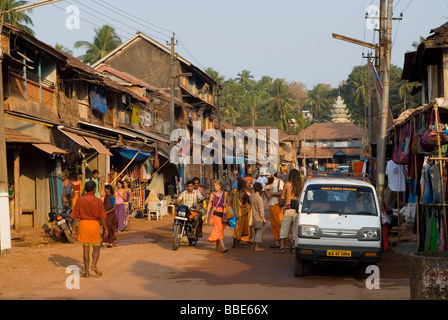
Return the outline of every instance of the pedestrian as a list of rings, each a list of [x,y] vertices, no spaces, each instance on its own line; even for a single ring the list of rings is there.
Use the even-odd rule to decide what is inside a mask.
[[[92,178],[91,176],[90,181],[94,181],[96,183],[96,187],[94,193],[95,196],[99,198],[101,197],[100,191],[101,185],[99,177],[99,171],[96,169],[94,169],[92,173]]]
[[[74,196],[72,200],[72,208],[74,207],[77,201],[81,195],[84,191],[82,185],[81,177],[75,173],[72,175],[71,183],[73,184],[74,190]]]
[[[90,275],[89,270],[94,271],[98,276],[102,275],[101,271],[98,269],[97,265],[100,253],[101,237],[100,222],[103,228],[103,236],[107,237],[108,233],[106,222],[107,217],[102,201],[94,196],[95,188],[95,183],[92,181],[88,181],[84,188],[86,193],[84,197],[79,198],[71,213],[73,219],[73,227],[72,236],[77,238],[78,242],[83,243],[83,258],[85,269],[84,277],[88,278]],[[90,247],[93,247],[92,261],[92,265],[89,269],[90,261]]]
[[[280,248],[280,236],[281,222],[283,218],[283,212],[281,196],[284,186],[284,182],[276,177],[275,173],[272,177],[273,183],[268,187],[270,190],[269,208],[269,212],[271,227],[275,242],[275,245],[270,246],[273,248]]]
[[[113,189],[111,185],[105,185],[105,192],[106,194],[103,201],[103,205],[107,216],[106,220],[107,230],[107,236],[103,236],[102,243],[105,247],[119,246],[116,238],[115,230],[117,221],[116,214],[116,209],[115,198],[113,195]]]
[[[284,188],[282,192],[281,198],[285,200],[285,204],[283,217],[281,222],[280,237],[280,244],[279,248],[274,252],[279,253],[284,253],[285,249],[285,241],[289,234],[292,228],[293,234],[293,239],[295,238],[297,231],[294,227],[296,218],[296,210],[290,208],[292,198],[293,199],[298,199],[303,188],[303,184],[301,176],[299,170],[294,169],[290,171],[287,184],[285,182]],[[290,251],[294,251],[294,240],[290,240]]]
[[[63,206],[67,207],[71,207],[72,205],[72,200],[75,196],[74,187],[70,179],[70,175],[68,170],[64,170],[62,173],[62,180],[63,178],[62,184],[63,188],[62,199]]]
[[[215,191],[211,193],[207,210],[207,219],[213,228],[212,232],[208,239],[208,241],[216,245],[216,250],[224,253],[228,251],[224,244],[224,231],[227,223],[223,221],[224,206],[227,202],[227,197],[226,192],[221,189],[223,185],[221,181],[215,181],[214,186]]]
[[[204,189],[205,188],[201,187],[200,181],[201,181],[199,177],[195,177],[191,180],[193,183],[193,187],[196,191],[197,189],[205,198],[205,194]]]
[[[263,238],[264,226],[266,222],[264,211],[264,202],[262,197],[260,193],[262,192],[262,186],[260,183],[256,182],[253,187],[253,192],[250,197],[251,210],[250,215],[249,223],[251,228],[253,228],[253,241],[252,250],[257,251],[264,251],[264,249],[260,248],[261,243]]]
[[[230,191],[230,181],[227,179],[225,173],[222,177],[223,186],[223,190],[227,192],[228,191]]]
[[[250,198],[247,192],[247,181],[243,179],[239,179],[237,189],[233,191],[232,202],[232,206],[234,210],[237,217],[237,224],[234,229],[233,236],[233,248],[239,248],[241,243],[241,238],[249,235],[249,224],[250,202]]]
[[[116,230],[120,232],[124,231],[125,215],[125,208],[124,201],[126,198],[123,181],[119,180],[117,183],[114,194],[116,206],[116,218],[117,216]]]
[[[130,215],[132,203],[131,201],[133,199],[131,198],[132,194],[132,189],[131,189],[129,180],[125,179],[123,180],[125,196],[124,202],[125,212],[124,228],[127,228],[128,225],[131,217],[131,213]]]
[[[231,189],[233,190],[237,189],[238,184],[239,174],[237,170],[235,170],[232,178],[230,182]]]
[[[15,211],[15,199],[14,201],[15,195],[14,186],[14,182],[10,182],[9,185],[8,191],[9,203],[10,224],[10,228],[12,228],[14,225]]]
[[[98,178],[99,182],[99,188],[98,186],[99,192],[99,198],[103,201],[106,194],[105,191],[105,181],[103,176],[101,176]]]

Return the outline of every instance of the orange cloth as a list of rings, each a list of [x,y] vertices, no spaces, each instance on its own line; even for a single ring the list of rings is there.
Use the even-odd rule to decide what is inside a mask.
[[[269,213],[271,226],[275,241],[279,241],[280,235],[281,223],[283,216],[283,209],[279,205],[275,205],[273,206],[269,206]]]
[[[216,241],[224,238],[224,232],[226,225],[226,224],[222,222],[222,217],[221,217],[214,215],[210,218],[213,219],[213,229],[208,239],[208,241],[212,243],[216,243]]]
[[[96,220],[81,220],[79,223],[78,227],[78,231],[77,240],[82,243],[84,244],[91,245],[97,245],[99,246],[101,242],[101,236],[100,225],[98,221]]]
[[[92,194],[90,193],[78,199],[73,210],[70,215],[75,218],[82,220],[97,220],[95,221],[104,220],[108,217],[107,216],[101,199],[97,198]]]

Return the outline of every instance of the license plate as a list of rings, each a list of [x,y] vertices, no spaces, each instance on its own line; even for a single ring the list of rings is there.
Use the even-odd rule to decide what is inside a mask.
[[[336,257],[351,257],[351,251],[339,250],[327,250],[327,256]]]

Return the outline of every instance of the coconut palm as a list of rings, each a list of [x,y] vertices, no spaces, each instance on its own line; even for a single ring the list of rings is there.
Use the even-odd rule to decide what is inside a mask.
[[[29,3],[29,1],[4,0],[0,0],[0,11],[4,12],[3,22],[8,23],[33,35],[34,35],[34,31],[27,25],[34,26],[33,21],[27,13],[31,13],[33,10],[28,10],[20,12],[10,11],[11,9],[25,5]]]
[[[403,108],[399,111],[405,111],[407,108],[408,100],[408,96],[410,96],[413,86],[410,82],[406,80],[405,82],[404,80],[398,90],[399,97],[402,99],[403,99]]]
[[[314,119],[321,121],[324,120],[328,120],[330,113],[330,109],[332,105],[332,100],[330,96],[330,89],[322,84],[316,84],[312,90],[308,91],[308,97],[304,101],[304,106],[308,108],[313,115]]]
[[[251,75],[251,72],[247,70],[243,70],[240,74],[239,72],[236,79],[247,91],[250,90],[250,87],[253,82],[253,75]]]
[[[286,82],[280,79],[276,79],[267,93],[266,106],[266,110],[268,114],[271,118],[278,126],[278,128],[284,131],[289,131],[289,119],[290,113],[295,109],[293,108],[294,102],[291,93],[289,92],[289,88]]]
[[[210,67],[205,70],[206,74],[219,85],[222,85],[224,81],[224,77],[220,75],[219,74],[217,71]]]
[[[95,35],[93,43],[86,41],[77,41],[74,46],[76,49],[82,48],[86,48],[86,53],[77,58],[82,60],[85,64],[92,64],[104,57],[120,45],[121,45],[122,41],[115,32],[114,28],[109,25],[103,25],[101,29],[95,29]]]
[[[426,40],[426,38],[422,36],[420,36],[418,41],[416,41],[412,42],[412,47],[416,50],[417,50],[419,45],[424,41]]]
[[[73,56],[73,51],[69,49],[63,45],[59,43],[56,43],[55,46],[55,48],[61,51],[62,51],[67,54]]]

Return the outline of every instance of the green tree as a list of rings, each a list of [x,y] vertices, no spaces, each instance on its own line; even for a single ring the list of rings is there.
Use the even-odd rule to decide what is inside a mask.
[[[12,25],[29,33],[33,35],[36,33],[27,25],[34,26],[33,21],[27,13],[31,13],[33,10],[28,10],[20,12],[10,11],[11,9],[25,5],[29,3],[29,1],[5,0],[0,0],[0,9],[4,12],[3,21],[4,22]]]
[[[210,67],[206,69],[206,74],[219,85],[223,86],[222,85],[224,81],[224,77],[219,74],[219,72]]]
[[[73,56],[73,51],[69,49],[63,45],[59,43],[56,43],[55,46],[55,48],[61,51],[62,51],[67,54]]]
[[[315,121],[326,121],[330,120],[330,109],[332,105],[331,91],[328,86],[321,84],[316,84],[312,90],[308,91],[308,96],[304,100],[304,107],[310,108],[308,109],[313,115]]]
[[[252,87],[254,82],[253,77],[253,76],[250,71],[249,71],[245,69],[240,74],[239,72],[236,79],[248,92]]]
[[[267,113],[276,124],[278,128],[286,132],[289,131],[290,115],[293,110],[294,102],[288,86],[284,80],[280,79],[276,79],[267,93],[266,105],[266,109]]]
[[[122,41],[115,32],[114,28],[109,25],[103,25],[101,29],[95,29],[95,35],[93,43],[86,41],[77,41],[74,46],[77,49],[82,48],[86,48],[86,53],[77,58],[82,60],[85,64],[92,64],[104,57],[116,48],[121,45]]]
[[[412,47],[416,50],[417,50],[419,45],[424,41],[426,40],[426,38],[422,36],[420,36],[418,41],[416,41],[412,42]]]

